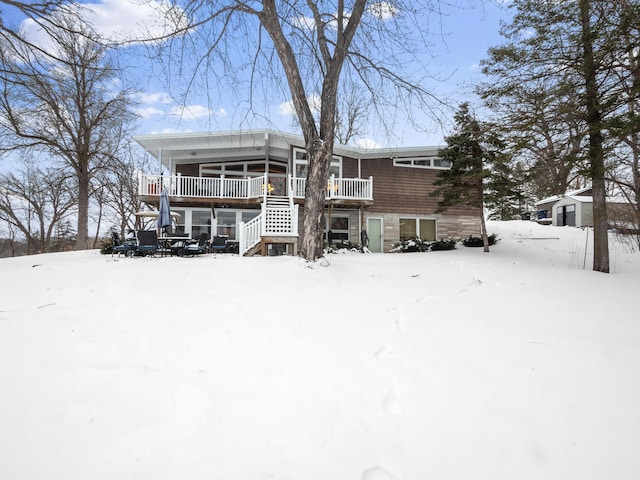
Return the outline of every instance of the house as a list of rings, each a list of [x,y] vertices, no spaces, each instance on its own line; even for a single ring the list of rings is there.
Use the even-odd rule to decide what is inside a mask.
[[[156,205],[163,187],[168,190],[172,210],[182,214],[178,228],[195,238],[203,231],[213,236],[222,235],[239,244],[240,253],[283,251],[295,253],[302,224],[307,163],[304,139],[300,136],[270,130],[142,135],[133,138],[159,162],[157,172],[168,171],[168,175],[139,173],[138,193],[141,200]],[[367,231],[370,251],[385,252],[396,242],[417,237],[427,240],[478,234],[480,230],[479,209],[461,206],[436,214],[437,198],[430,195],[439,171],[449,167],[437,155],[438,147],[416,147],[365,149],[336,144],[327,182],[325,209],[325,234],[333,240],[347,240],[359,244],[362,230]]]
[[[574,226],[578,227],[593,226],[593,200],[591,187],[581,189],[551,197],[535,202],[538,210],[538,219],[551,219],[550,223],[555,226]],[[617,228],[625,230],[633,229],[635,215],[635,211],[632,204],[627,199],[616,197],[606,197],[608,223],[611,228]]]

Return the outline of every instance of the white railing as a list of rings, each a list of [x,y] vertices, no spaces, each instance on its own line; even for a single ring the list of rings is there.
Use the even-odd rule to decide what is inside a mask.
[[[260,241],[262,236],[293,237],[298,237],[298,205],[294,205],[292,199],[289,200],[289,206],[269,207],[267,201],[263,201],[260,214],[248,222],[241,222],[238,229],[239,247],[239,254],[242,256]]]
[[[373,176],[368,179],[350,178],[336,178],[333,174],[327,181],[326,199],[333,199],[362,200],[373,200]],[[306,179],[302,178],[293,178],[291,181],[291,190],[295,198],[305,198]]]
[[[373,200],[372,190],[373,186],[373,177],[366,179],[337,178],[333,175],[331,175],[327,187],[327,198],[332,199],[358,199]]]
[[[264,216],[262,213],[248,222],[240,222],[238,230],[239,232],[239,254],[242,256],[260,241]]]
[[[204,177],[193,177],[178,175],[168,176],[139,174],[138,185],[138,194],[146,196],[159,196],[164,186],[170,196],[231,199],[240,199],[259,198],[271,192],[267,176],[255,177],[245,179]],[[373,200],[373,178],[364,179],[354,178],[337,178],[332,175],[327,182],[326,199],[366,200]],[[294,178],[289,175],[288,188],[287,194],[293,198],[301,199],[305,197],[306,178]]]
[[[268,208],[264,209],[265,220],[263,224],[262,234],[265,236],[278,236],[282,237],[289,236],[298,236],[298,205],[294,205],[288,208]]]
[[[267,183],[265,177],[256,177],[245,179],[240,179],[219,177],[192,177],[179,175],[167,176],[140,174],[138,184],[138,195],[160,195],[163,185],[171,196],[213,198],[238,198],[242,199],[253,198],[258,198],[263,195],[264,187]]]
[[[305,196],[306,182],[306,178],[295,178],[295,177],[291,179],[291,186],[290,190],[292,193],[294,198],[304,198]]]

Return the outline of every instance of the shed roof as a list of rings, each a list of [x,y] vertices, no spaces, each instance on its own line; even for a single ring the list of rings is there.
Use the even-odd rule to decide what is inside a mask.
[[[567,192],[564,194],[559,194],[548,197],[535,202],[535,205],[538,205],[553,202],[560,200],[565,197],[569,197],[578,196],[583,193],[591,189],[593,187],[589,186],[584,188],[571,191]]]

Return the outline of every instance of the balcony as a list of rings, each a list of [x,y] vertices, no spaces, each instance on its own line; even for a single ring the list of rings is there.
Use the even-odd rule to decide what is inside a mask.
[[[193,177],[178,175],[170,176],[150,175],[140,173],[138,180],[138,195],[145,200],[153,200],[159,197],[163,187],[171,197],[187,198],[191,200],[234,200],[243,201],[254,200],[259,201],[264,195],[273,192],[266,176],[241,179],[218,177]],[[366,179],[352,178],[338,178],[331,176],[327,182],[326,201],[338,201],[371,203],[373,199],[373,178]],[[286,180],[287,190],[284,194],[298,200],[304,199],[306,184],[306,178],[293,178],[290,174]]]

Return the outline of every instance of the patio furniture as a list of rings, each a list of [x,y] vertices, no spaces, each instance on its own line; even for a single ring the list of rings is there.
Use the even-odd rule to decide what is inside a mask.
[[[143,256],[150,255],[155,255],[159,248],[159,242],[157,232],[154,230],[141,230],[136,232],[138,241],[135,249],[135,253]]]
[[[125,240],[125,242],[122,242],[118,233],[114,231],[111,232],[112,244],[112,256],[117,253],[118,255],[123,254],[126,256],[136,248],[136,244],[135,240]]]
[[[207,246],[207,242],[210,236],[206,233],[200,233],[197,243],[191,243],[186,245],[183,250],[183,255],[190,255],[194,256],[197,254],[201,254],[206,252]]]
[[[211,242],[209,248],[210,252],[226,252],[227,250],[227,239],[226,237],[218,236],[214,236],[214,237]]]
[[[187,242],[191,241],[188,234],[184,233],[174,232],[165,232],[159,239],[161,246],[163,254],[169,253],[172,257],[174,255],[183,256],[183,250]]]

